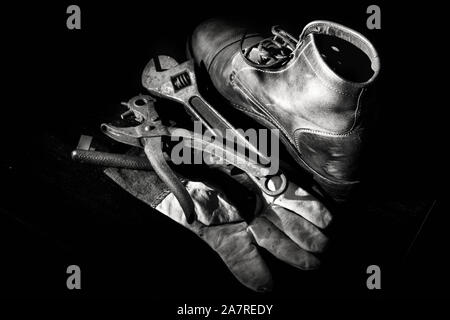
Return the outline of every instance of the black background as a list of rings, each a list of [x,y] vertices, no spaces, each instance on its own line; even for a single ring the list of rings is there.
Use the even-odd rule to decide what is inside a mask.
[[[447,247],[445,212],[442,207],[445,166],[444,126],[440,124],[444,114],[435,70],[443,74],[443,56],[435,43],[435,23],[424,23],[424,18],[433,21],[439,7],[419,8],[411,4],[394,6],[378,2],[382,12],[382,30],[366,29],[366,7],[373,3],[321,2],[211,2],[204,3],[163,1],[95,3],[75,1],[81,8],[82,30],[67,30],[66,25],[68,1],[55,4],[20,4],[4,10],[4,79],[6,83],[3,95],[0,226],[1,272],[0,295],[7,297],[134,297],[172,300],[174,304],[211,301],[215,302],[315,298],[445,297],[448,285],[446,253]],[[361,200],[356,209],[339,218],[341,228],[321,271],[303,273],[267,257],[277,284],[273,293],[264,295],[253,293],[239,284],[209,247],[188,231],[162,215],[157,214],[112,183],[99,169],[73,163],[69,157],[81,134],[100,136],[99,124],[115,117],[122,110],[118,103],[144,91],[140,84],[141,70],[154,54],[168,54],[183,62],[186,39],[196,25],[208,17],[232,15],[267,27],[278,23],[297,36],[305,24],[316,19],[333,20],[360,31],[372,41],[381,56],[382,70],[374,90],[378,107],[375,113],[377,124],[372,133]],[[369,291],[366,287],[366,267],[372,263],[382,267],[382,291]],[[71,264],[80,265],[82,272],[82,291],[69,291],[66,287],[66,267]],[[425,214],[436,199],[435,206],[411,250],[407,249],[415,235]]]

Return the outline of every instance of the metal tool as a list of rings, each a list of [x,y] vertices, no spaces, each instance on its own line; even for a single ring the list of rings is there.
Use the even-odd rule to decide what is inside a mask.
[[[160,97],[176,101],[184,105],[188,111],[196,118],[214,135],[221,135],[222,139],[229,139],[236,138],[236,142],[249,151],[250,155],[256,155],[250,159],[264,159],[266,163],[270,160],[253,145],[237,130],[214,108],[202,97],[198,90],[193,59],[180,64],[173,58],[165,55],[160,55],[149,62],[145,68],[142,77],[142,84],[151,93]],[[287,180],[283,173],[278,173],[272,176],[273,178],[278,177],[281,182],[272,188],[267,184],[271,177],[265,176],[260,174],[256,175],[249,173],[249,175],[261,188],[265,193],[274,196],[281,194],[285,189],[287,185]]]
[[[130,99],[126,105],[128,109],[126,113],[132,113],[136,121],[140,124],[133,127],[118,127],[106,124],[101,125],[103,132],[110,137],[120,142],[144,148],[145,153],[149,161],[155,172],[175,196],[183,210],[188,223],[193,223],[195,216],[194,205],[192,199],[182,183],[167,163],[163,154],[161,136],[170,134],[167,129],[162,123],[155,109],[153,104],[155,100],[151,96],[145,95],[140,95]]]
[[[183,104],[190,114],[202,122],[202,123],[213,135],[231,138],[236,138],[238,143],[246,147],[250,152],[267,161],[269,159],[263,154],[253,145],[238,131],[214,108],[201,96],[198,89],[193,59],[180,64],[170,56],[161,55],[149,61],[143,72],[142,79],[143,86],[151,93],[160,97],[173,100]]]
[[[71,157],[75,162],[97,165],[105,167],[124,168],[136,170],[154,170],[146,157],[112,153],[102,151],[98,151],[91,147],[92,136],[81,135],[79,141],[77,148],[71,152]]]

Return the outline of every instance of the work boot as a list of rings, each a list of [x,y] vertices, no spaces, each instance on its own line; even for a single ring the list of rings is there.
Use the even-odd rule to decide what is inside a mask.
[[[358,168],[363,140],[365,109],[361,102],[366,87],[375,80],[379,72],[379,59],[376,51],[370,42],[359,33],[339,24],[326,21],[315,21],[306,25],[298,39],[277,27],[272,28],[272,37],[264,38],[259,32],[252,32],[245,26],[229,21],[216,19],[207,21],[196,28],[188,44],[188,53],[200,67],[205,69],[218,92],[234,107],[268,128],[280,130],[280,138],[293,158],[312,175],[326,193],[338,201],[346,200],[354,186],[359,182]]]

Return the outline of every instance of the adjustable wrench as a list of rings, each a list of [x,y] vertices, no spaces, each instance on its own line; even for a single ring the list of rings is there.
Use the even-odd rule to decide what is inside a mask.
[[[183,104],[187,109],[189,113],[202,122],[202,123],[214,136],[221,135],[224,139],[226,134],[231,135],[237,139],[239,143],[258,156],[268,161],[268,160],[256,147],[251,144],[215,109],[200,95],[197,84],[193,61],[189,60],[181,64],[171,57],[163,55],[160,55],[149,62],[143,71],[142,80],[143,86],[153,94],[160,97],[173,100]]]
[[[268,158],[263,154],[243,136],[215,109],[200,95],[197,85],[193,59],[180,64],[174,59],[168,56],[160,55],[149,62],[145,68],[142,75],[142,84],[151,93],[156,96],[172,100],[183,104],[189,112],[196,118],[215,136],[220,135],[225,138],[231,134],[236,138],[238,143],[245,147],[251,153],[258,156],[253,159],[261,158],[268,162]],[[274,196],[283,193],[287,185],[287,180],[283,173],[277,173],[282,182],[274,190],[268,186],[269,177],[265,175],[265,171],[258,175],[248,174],[261,188],[266,193]]]

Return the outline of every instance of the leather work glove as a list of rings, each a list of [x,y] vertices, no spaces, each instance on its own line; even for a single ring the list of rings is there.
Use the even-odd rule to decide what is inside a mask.
[[[330,212],[317,199],[290,181],[285,192],[277,197],[271,197],[262,193],[255,183],[244,173],[233,175],[231,170],[202,169],[202,174],[207,170],[214,170],[204,175],[202,179],[191,177],[183,181],[195,204],[196,219],[192,224],[188,224],[184,214],[176,198],[161,182],[154,172],[125,169],[107,168],[105,173],[128,192],[162,213],[195,233],[217,252],[232,273],[242,284],[255,291],[271,291],[273,282],[271,273],[259,252],[258,246],[264,248],[277,258],[299,269],[308,270],[318,268],[320,261],[315,255],[323,250],[327,242],[327,237],[320,231],[331,222]]]

